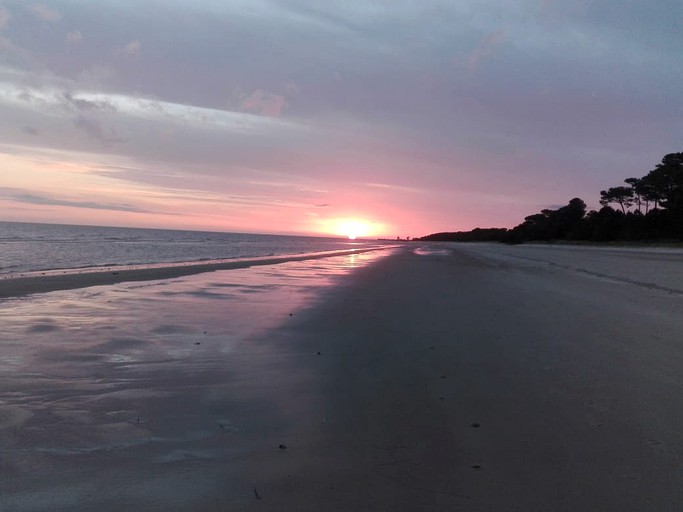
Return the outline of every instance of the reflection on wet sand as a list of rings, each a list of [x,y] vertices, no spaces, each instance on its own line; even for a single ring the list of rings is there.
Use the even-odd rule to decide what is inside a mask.
[[[209,273],[173,280],[123,284],[30,296],[0,302],[0,433],[0,509],[15,510],[98,509],[177,510],[223,503],[231,492],[231,472],[238,472],[248,439],[264,435],[269,423],[264,417],[277,415],[277,408],[263,392],[268,370],[286,371],[287,359],[271,351],[272,343],[259,342],[270,329],[287,322],[338,276],[383,256],[379,251],[310,261]]]

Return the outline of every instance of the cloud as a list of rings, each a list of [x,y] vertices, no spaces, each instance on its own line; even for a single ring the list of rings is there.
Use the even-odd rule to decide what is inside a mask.
[[[33,4],[30,8],[31,12],[37,17],[43,21],[53,23],[60,21],[62,17],[61,13],[43,4]]]
[[[130,56],[135,57],[139,57],[141,54],[142,43],[137,39],[130,42],[122,48],[121,47],[120,53]]]
[[[72,31],[67,34],[66,39],[67,43],[72,44],[78,44],[82,42],[83,41],[83,37],[80,31],[74,30],[76,31]]]
[[[9,51],[15,48],[13,44],[9,39],[2,36],[0,36],[0,50],[5,51]]]
[[[30,126],[23,126],[21,129],[22,132],[29,135],[36,136],[40,134],[40,131]]]
[[[90,89],[95,90],[105,88],[105,85],[112,81],[117,75],[113,67],[101,64],[95,64],[83,70],[77,74],[76,79],[77,83]]]
[[[4,8],[0,7],[0,32],[6,28],[8,24],[11,19],[10,13]],[[0,35],[0,51],[4,51],[7,52],[14,49],[14,45],[10,39]]]
[[[502,29],[494,32],[485,38],[470,54],[467,61],[468,67],[471,69],[476,69],[480,64],[483,61],[491,55],[496,47],[505,41],[506,37],[506,32]]]
[[[69,92],[64,92],[62,96],[64,104],[67,108],[83,112],[103,111],[111,113],[116,113],[117,111],[116,107],[109,100],[90,100],[75,96]]]
[[[88,118],[82,115],[78,115],[73,121],[75,127],[83,131],[91,138],[99,141],[106,145],[126,143],[126,140],[117,136],[115,132],[111,129],[109,134],[106,134],[100,123],[96,120]]]
[[[10,187],[0,187],[0,198],[7,199],[28,204],[48,206],[60,206],[89,209],[117,211],[140,213],[152,213],[152,212],[127,204],[105,203],[99,203],[87,201],[74,201],[48,197],[34,194],[24,190]]]
[[[289,106],[284,96],[260,89],[255,91],[242,100],[241,107],[246,111],[256,113],[260,115],[271,117],[280,117],[285,109]]]
[[[9,12],[4,8],[0,7],[0,30],[2,30],[6,28],[11,18],[11,16]]]
[[[407,200],[399,186],[429,190],[469,191],[483,183],[495,190],[517,189],[538,183],[556,191],[573,180],[596,190],[624,168],[614,164],[640,154],[655,162],[651,152],[676,145],[675,134],[681,132],[680,89],[674,76],[683,41],[674,26],[682,11],[680,0],[661,0],[666,9],[649,9],[637,1],[625,6],[607,2],[528,0],[507,3],[494,0],[368,2],[364,1],[271,0],[164,4],[169,16],[159,16],[154,3],[138,2],[132,10],[117,0],[77,3],[60,0],[0,1],[13,15],[0,34],[31,51],[33,60],[21,59],[15,49],[0,69],[0,105],[0,141],[68,150],[108,162],[120,159],[145,169],[119,178],[154,189],[192,187],[213,191],[265,191],[281,198],[293,194],[292,179],[304,176],[329,194],[300,193],[306,204],[344,204],[337,191],[348,184],[350,203],[362,195]],[[44,26],[28,9],[35,1],[61,10],[62,23]],[[561,15],[562,25],[539,23],[540,10]],[[258,179],[264,171],[281,172],[281,178]],[[43,136],[35,137],[20,127],[37,127]],[[448,65],[454,53],[460,56],[458,70]],[[102,149],[122,136],[128,143]],[[527,181],[515,189],[517,170]],[[62,190],[47,189],[50,195],[70,196]],[[167,57],[151,60],[151,48]],[[111,202],[133,202],[123,196]],[[575,4],[591,4],[579,11]],[[549,202],[561,200],[549,193]]]

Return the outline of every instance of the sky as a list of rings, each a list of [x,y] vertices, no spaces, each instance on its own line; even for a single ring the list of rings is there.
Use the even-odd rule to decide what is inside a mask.
[[[402,237],[483,227],[511,227],[542,208],[557,208],[578,196],[597,209],[600,190],[646,174],[668,153],[683,151],[683,3],[679,0],[340,0],[58,0],[41,2],[0,0],[0,220],[290,234],[343,234],[352,229],[362,236]]]

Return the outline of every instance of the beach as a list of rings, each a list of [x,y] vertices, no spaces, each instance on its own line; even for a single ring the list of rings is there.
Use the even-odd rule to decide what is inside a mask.
[[[130,282],[162,280],[171,279],[203,273],[273,265],[295,261],[306,261],[332,257],[359,254],[379,250],[379,248],[360,248],[296,255],[257,257],[241,259],[232,259],[166,264],[98,267],[9,273],[0,276],[0,299],[25,295]]]
[[[389,250],[179,276],[163,280],[112,283],[17,297],[0,301],[2,360],[0,407],[0,510],[90,510],[447,511],[607,511],[678,510],[683,502],[681,474],[683,451],[683,256],[678,250],[414,243]]]

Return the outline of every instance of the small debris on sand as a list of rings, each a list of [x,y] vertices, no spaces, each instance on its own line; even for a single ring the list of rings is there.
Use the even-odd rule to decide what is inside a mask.
[[[279,449],[283,450],[288,448],[287,447],[287,446],[283,444],[280,444],[279,447]]]
[[[479,428],[480,427],[480,423],[476,422],[473,422],[471,425],[471,427],[475,428]]]
[[[254,494],[256,499],[259,500],[261,500],[262,499],[256,488],[257,487],[253,487]]]
[[[472,465],[472,468],[477,470],[481,470],[482,468],[482,466],[480,465]]]

